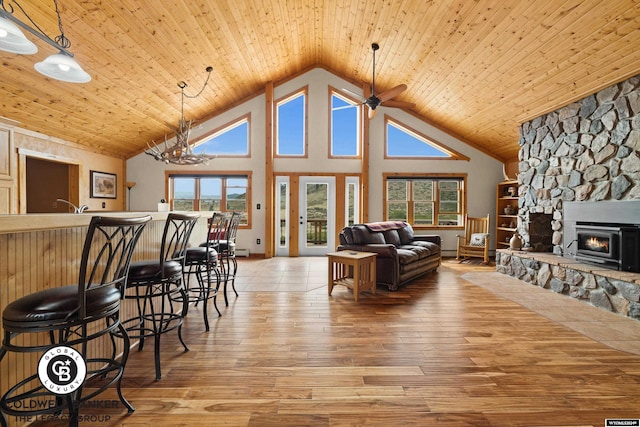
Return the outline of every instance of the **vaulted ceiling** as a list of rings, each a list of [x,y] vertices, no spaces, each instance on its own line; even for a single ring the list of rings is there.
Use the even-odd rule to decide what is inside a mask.
[[[185,101],[186,119],[208,118],[262,91],[268,82],[277,82],[319,65],[358,85],[371,83],[371,42],[378,42],[376,84],[378,92],[404,82],[409,88],[396,99],[415,103],[414,113],[502,160],[517,158],[519,124],[627,78],[640,73],[640,2],[633,0],[279,0],[58,0],[66,36],[71,40],[76,59],[93,78],[88,84],[69,84],[45,78],[33,69],[33,64],[56,52],[48,45],[33,38],[40,51],[36,55],[20,56],[0,51],[0,115],[20,122],[19,126],[86,146],[97,151],[126,158],[141,152],[150,140],[162,140],[180,117],[180,81],[186,81],[193,90],[199,89],[206,76],[205,67],[214,67],[210,84],[200,97]],[[53,0],[33,0],[20,2],[36,23],[52,36],[58,34]]]

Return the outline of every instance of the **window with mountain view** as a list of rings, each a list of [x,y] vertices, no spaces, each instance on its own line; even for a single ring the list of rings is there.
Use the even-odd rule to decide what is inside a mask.
[[[406,221],[416,228],[441,227],[458,227],[463,226],[464,211],[463,194],[465,177],[448,176],[444,177],[436,176],[385,176],[385,220],[391,220]]]
[[[246,173],[236,175],[232,174],[221,175],[204,173],[198,174],[187,172],[170,172],[168,178],[171,209],[178,211],[204,211],[237,212],[242,213],[241,226],[250,226],[249,208],[250,204],[250,174]]]

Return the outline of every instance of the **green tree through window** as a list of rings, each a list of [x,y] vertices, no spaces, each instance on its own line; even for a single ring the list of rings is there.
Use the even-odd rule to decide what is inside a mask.
[[[386,220],[397,220],[406,221],[417,227],[446,227],[453,226],[457,227],[462,225],[464,215],[462,197],[464,185],[464,177],[385,177],[386,208],[385,213]]]

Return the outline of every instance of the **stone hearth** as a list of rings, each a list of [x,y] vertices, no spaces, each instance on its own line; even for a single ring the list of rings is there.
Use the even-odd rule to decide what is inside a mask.
[[[496,253],[496,271],[512,276],[531,284],[562,294],[572,297],[605,310],[636,319],[640,321],[640,274],[606,269],[593,265],[581,263],[571,258],[554,255],[550,253],[515,251],[499,249]]]

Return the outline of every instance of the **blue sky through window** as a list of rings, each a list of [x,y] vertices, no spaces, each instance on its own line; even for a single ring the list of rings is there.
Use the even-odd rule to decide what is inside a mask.
[[[359,108],[354,104],[349,102],[334,94],[331,97],[331,115],[332,119],[331,140],[331,152],[333,156],[357,156],[359,152],[358,147],[358,132],[359,122],[358,118]]]
[[[387,156],[392,157],[434,157],[447,158],[451,157],[448,153],[438,148],[424,138],[406,129],[395,123],[389,121],[386,126],[387,138],[386,144]]]
[[[223,155],[245,155],[249,154],[248,148],[249,146],[249,131],[248,120],[244,118],[215,133],[194,148],[194,153],[199,154],[201,153]]]
[[[305,156],[305,123],[306,91],[301,91],[277,104],[277,155],[286,156]],[[330,98],[331,106],[330,112],[331,116],[331,156],[351,157],[359,155],[359,121],[360,103],[355,103],[333,93]],[[445,150],[438,148],[437,144],[391,120],[386,121],[386,155],[390,157],[422,157],[451,158],[450,154]],[[245,156],[249,154],[249,120],[244,117],[206,138],[193,149],[196,154],[205,153],[209,154]]]
[[[300,94],[277,105],[277,154],[285,156],[301,156],[305,154],[305,93]]]

